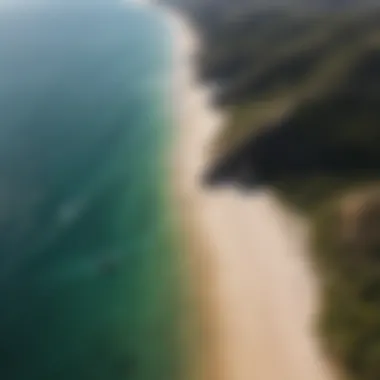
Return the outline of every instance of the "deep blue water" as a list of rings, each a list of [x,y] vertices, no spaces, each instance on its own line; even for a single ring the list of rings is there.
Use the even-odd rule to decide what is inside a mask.
[[[118,1],[7,0],[8,6],[0,6],[0,380],[114,380],[118,379],[149,380],[178,380],[178,344],[176,323],[179,309],[175,266],[172,259],[173,247],[169,214],[164,204],[163,196],[165,135],[168,131],[169,118],[164,108],[162,79],[168,72],[170,34],[163,20],[152,10],[128,6]]]

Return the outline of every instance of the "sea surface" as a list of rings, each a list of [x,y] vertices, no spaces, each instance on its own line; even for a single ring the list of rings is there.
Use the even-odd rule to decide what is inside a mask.
[[[178,351],[178,317],[180,306],[170,214],[165,199],[167,140],[170,130],[170,117],[164,101],[167,96],[167,81],[170,75],[170,32],[161,15],[154,10],[119,1],[49,0],[3,0],[0,5],[0,380],[177,380],[179,368]]]

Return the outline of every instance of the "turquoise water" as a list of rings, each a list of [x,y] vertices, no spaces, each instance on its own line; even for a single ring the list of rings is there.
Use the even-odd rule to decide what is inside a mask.
[[[163,187],[165,136],[168,132],[168,116],[163,107],[163,77],[168,75],[169,31],[158,14],[151,10],[129,6],[118,1],[14,1],[0,8],[0,380],[96,380],[132,379],[137,380],[178,380],[178,297],[169,214],[164,205]]]

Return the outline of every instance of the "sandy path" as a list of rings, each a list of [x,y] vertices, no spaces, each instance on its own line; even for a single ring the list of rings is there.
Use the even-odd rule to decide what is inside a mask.
[[[310,269],[302,258],[306,248],[306,234],[301,224],[291,219],[269,193],[240,194],[234,189],[205,190],[199,186],[199,176],[205,166],[207,147],[224,117],[209,106],[210,91],[196,83],[194,77],[194,69],[189,59],[189,53],[194,53],[198,45],[196,37],[189,27],[179,18],[172,14],[171,19],[177,42],[175,59],[176,71],[174,98],[173,102],[180,127],[173,168],[179,181],[179,195],[188,219],[201,231],[203,240],[208,249],[199,252],[206,255],[208,264],[207,277],[201,282],[207,285],[204,291],[208,293],[212,308],[208,310],[206,330],[213,330],[214,344],[213,355],[203,359],[214,363],[209,365],[214,371],[204,376],[208,380],[327,380],[332,378],[327,372],[315,340],[311,333],[311,326],[316,307],[316,287]]]

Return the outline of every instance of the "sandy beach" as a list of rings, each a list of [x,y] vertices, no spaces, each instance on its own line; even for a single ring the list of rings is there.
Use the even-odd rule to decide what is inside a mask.
[[[176,120],[173,167],[177,200],[181,207],[181,217],[183,225],[192,232],[187,241],[190,257],[187,261],[193,285],[197,290],[194,294],[200,310],[202,335],[199,342],[200,364],[195,380],[331,380],[332,378],[313,332],[314,319],[318,310],[318,286],[307,260],[307,229],[305,223],[288,213],[269,192],[254,192],[250,194],[242,194],[231,188],[207,190],[200,186],[199,178],[207,163],[207,150],[218,128],[226,120],[226,116],[212,107],[210,101],[212,95],[210,90],[196,81],[195,70],[191,57],[201,46],[195,32],[184,18],[170,10],[168,15],[175,38],[174,62],[175,68],[173,109]]]

